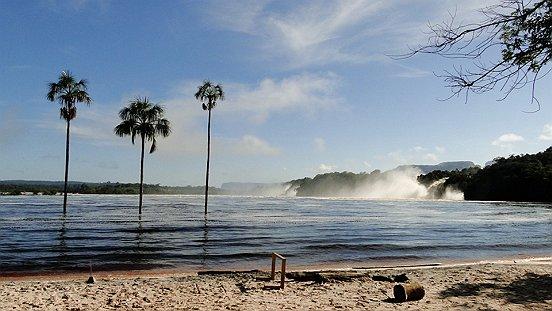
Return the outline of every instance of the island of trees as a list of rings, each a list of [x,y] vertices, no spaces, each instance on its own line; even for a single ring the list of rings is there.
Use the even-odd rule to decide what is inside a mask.
[[[442,185],[443,189],[447,187],[452,187],[463,192],[465,200],[536,202],[552,202],[552,146],[544,151],[535,154],[513,155],[507,158],[495,158],[490,165],[483,168],[471,168],[458,171],[434,171],[418,177],[418,181],[425,185],[429,185],[440,179],[447,178]]]

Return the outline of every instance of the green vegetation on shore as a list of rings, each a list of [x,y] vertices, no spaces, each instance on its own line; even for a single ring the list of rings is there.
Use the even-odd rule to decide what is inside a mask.
[[[417,176],[417,182],[427,188],[431,198],[441,198],[445,197],[447,190],[463,191],[465,200],[501,201],[552,202],[552,146],[546,150],[535,154],[513,155],[507,158],[495,158],[493,163],[483,168],[476,166],[453,170],[434,170],[428,173]],[[404,176],[405,166],[394,170],[383,172],[376,170],[370,173],[335,172],[316,175],[312,178],[303,178],[280,184],[272,184],[268,186],[284,185],[281,195],[294,195],[306,197],[330,197],[355,195],[357,190],[368,190],[374,185],[385,187],[399,177]],[[140,183],[98,183],[68,182],[68,193],[93,194],[139,194]],[[31,193],[54,194],[63,192],[64,182],[26,181],[0,181],[0,194],[11,195],[25,193]],[[182,194],[197,195],[204,194],[204,186],[162,186],[158,184],[144,184],[144,194]],[[235,189],[210,187],[209,192],[216,195],[223,194],[241,194]],[[262,189],[262,184],[256,184],[255,189]],[[412,170],[417,166],[410,166]]]
[[[290,181],[291,188],[296,189],[296,195],[302,197],[329,197],[348,196],[363,185],[364,185],[383,176],[380,170],[375,170],[370,173],[363,172],[359,173],[345,172],[335,172],[316,175],[314,178],[306,178]]]
[[[443,178],[448,178],[443,184],[444,187],[453,187],[463,192],[466,200],[501,201],[552,202],[552,146],[544,151],[535,154],[513,155],[507,158],[495,158],[492,164],[480,169],[470,169],[459,171],[446,172],[442,171],[434,171],[428,174],[419,176],[418,181],[426,186]]]
[[[37,194],[41,193],[45,195],[54,195],[58,193],[62,193],[64,189],[64,182],[18,181],[2,181],[0,184],[0,194],[11,195],[19,195],[23,193],[32,193]],[[139,194],[140,190],[140,183],[97,183],[69,182],[67,187],[68,193],[79,194]],[[204,186],[162,186],[158,184],[144,184],[144,194],[178,194],[195,195],[204,193]],[[211,186],[210,192],[214,194],[223,194],[223,190]]]

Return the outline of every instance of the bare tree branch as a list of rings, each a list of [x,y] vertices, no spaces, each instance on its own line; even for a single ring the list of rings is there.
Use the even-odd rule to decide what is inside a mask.
[[[446,70],[440,76],[452,92],[451,97],[458,96],[465,92],[466,102],[470,93],[480,94],[493,90],[498,90],[504,94],[499,100],[504,100],[514,91],[527,86],[531,87],[531,104],[537,104],[537,112],[540,108],[540,103],[535,95],[535,88],[537,81],[548,74],[551,70],[547,70],[541,75],[541,70],[552,58],[552,0],[503,0],[498,4],[480,10],[482,17],[481,21],[476,23],[456,24],[456,13],[449,13],[450,19],[439,24],[428,24],[430,32],[427,44],[411,50],[409,53],[392,57],[398,59],[410,58],[418,54],[433,54],[452,59],[465,59],[470,61],[467,66],[453,66],[453,70]]]

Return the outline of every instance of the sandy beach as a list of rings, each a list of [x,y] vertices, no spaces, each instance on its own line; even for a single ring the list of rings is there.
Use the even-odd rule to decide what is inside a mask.
[[[323,272],[324,280],[320,282],[309,280],[301,281],[289,279],[284,290],[276,289],[277,282],[267,280],[268,272],[258,272],[215,274],[204,274],[176,272],[154,273],[97,273],[95,284],[86,284],[87,275],[5,277],[0,280],[0,310],[406,310],[442,310],[446,309],[495,310],[552,310],[552,260],[548,258],[443,265],[435,267],[411,267],[357,270],[344,270]],[[420,301],[397,303],[391,300],[394,283],[384,279],[403,273],[412,281],[416,281],[424,286],[427,295]]]

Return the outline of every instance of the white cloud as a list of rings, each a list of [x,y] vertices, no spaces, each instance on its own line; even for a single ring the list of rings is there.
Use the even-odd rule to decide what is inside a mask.
[[[372,166],[372,164],[371,163],[367,161],[363,161],[363,165],[367,168],[371,168]]]
[[[226,28],[235,31],[250,34],[256,34],[258,19],[262,18],[264,7],[271,1],[265,0],[242,0],[231,3],[220,2],[215,6],[207,5],[209,8],[206,13],[210,16],[209,20],[216,20],[220,27]]]
[[[552,124],[546,124],[543,129],[539,137],[540,140],[552,140]]]
[[[315,138],[314,141],[313,140],[316,150],[321,151],[327,150],[326,149],[326,143],[324,139],[320,138]]]
[[[281,154],[278,148],[272,146],[267,142],[255,136],[251,135],[244,135],[240,140],[235,143],[230,143],[232,144],[228,147],[233,150],[235,154],[244,155],[259,155],[273,156]]]
[[[214,150],[232,154],[255,154],[274,155],[281,152],[267,142],[249,134],[239,138],[219,135],[216,128],[220,119],[248,119],[255,123],[262,123],[273,114],[292,114],[302,116],[314,116],[319,110],[334,109],[343,102],[336,89],[340,79],[337,75],[331,73],[323,74],[309,74],[305,73],[280,79],[266,78],[256,84],[230,83],[222,83],[227,95],[226,99],[220,102],[212,113],[212,146]],[[188,80],[180,83],[164,101],[150,96],[152,101],[165,107],[167,118],[171,121],[172,133],[168,138],[158,139],[158,153],[173,155],[197,155],[206,153],[206,136],[207,114],[193,96],[201,80]],[[76,120],[71,123],[72,135],[89,141],[94,144],[105,144],[130,145],[126,139],[119,138],[113,134],[113,128],[119,121],[117,114],[118,110],[127,103],[128,98],[133,98],[136,94],[131,94],[119,103],[108,105],[101,103],[95,103],[90,107],[81,106]],[[39,126],[43,128],[51,128],[61,132],[65,132],[65,123],[59,120],[42,122]]]
[[[334,171],[337,167],[337,166],[329,164],[326,164],[322,163],[317,167],[315,171],[319,173],[326,173]]]
[[[374,56],[358,51],[353,51],[351,47],[363,42],[367,35],[355,27],[366,26],[368,19],[390,5],[390,1],[351,0],[347,1],[320,1],[302,2],[297,5],[288,6],[283,10],[271,11],[267,8],[270,1],[252,3],[247,0],[224,4],[219,3],[215,6],[208,5],[207,14],[211,17],[210,21],[215,21],[219,27],[252,35],[260,40],[259,46],[263,51],[262,55],[278,58],[283,57],[291,67],[296,67],[333,61],[358,63],[370,60]]]
[[[119,145],[123,144],[123,139],[116,136],[113,132],[114,127],[118,124],[118,110],[113,108],[103,106],[99,107],[95,102],[92,106],[88,107],[82,105],[78,107],[77,118],[71,121],[70,132],[72,139],[82,139],[90,141],[96,145]],[[40,122],[37,126],[43,128],[55,129],[61,133],[66,133],[66,122],[61,119],[50,116],[45,118],[45,121]],[[57,109],[53,113],[59,113]]]
[[[428,152],[430,149],[422,146],[416,146],[405,151],[403,150],[398,150],[388,153],[387,156],[393,163],[397,165],[410,164],[420,164],[430,162],[434,163],[439,161],[439,154],[444,153],[444,148],[440,147],[435,147],[436,152],[438,153]]]
[[[428,161],[435,162],[439,161],[438,160],[438,156],[436,154],[432,153],[428,153],[424,155],[424,159]]]
[[[523,141],[525,140],[522,136],[512,133],[508,133],[502,135],[490,143],[494,146],[505,147],[511,147],[516,143]]]
[[[0,145],[1,145],[16,141],[27,132],[27,125],[25,121],[19,117],[19,115],[14,108],[2,107],[3,112],[0,116]]]
[[[436,146],[435,149],[437,153],[442,154],[446,152],[446,148],[445,148],[441,146]]]
[[[251,113],[250,120],[259,123],[263,122],[272,113],[304,112],[312,114],[319,110],[334,107],[338,104],[342,103],[342,99],[338,96],[336,90],[340,80],[338,76],[329,72],[328,74],[301,74],[278,80],[268,78],[264,79],[257,85],[253,86],[241,84],[227,84],[227,92],[228,96],[227,100],[223,105],[223,109],[232,111],[247,112]]]
[[[340,79],[334,74],[302,74],[280,79],[265,78],[257,84],[252,85],[240,83],[222,83],[227,98],[219,103],[212,113],[212,146],[215,152],[222,151],[234,154],[243,154],[244,150],[251,152],[251,145],[255,142],[251,135],[247,135],[238,139],[230,137],[219,136],[216,130],[217,124],[221,119],[245,119],[258,124],[263,122],[273,114],[315,115],[317,111],[334,108],[343,101],[335,92]],[[166,108],[168,117],[172,124],[173,131],[170,137],[160,142],[159,152],[164,153],[163,149],[170,153],[177,154],[204,154],[206,149],[206,134],[207,114],[193,96],[202,80],[187,80],[177,86],[167,100],[160,102]],[[258,146],[264,155],[274,155],[276,148],[265,148]],[[234,144],[237,144],[244,148],[230,147]]]
[[[221,28],[251,35],[262,52],[257,54],[278,60],[278,65],[285,64],[291,67],[302,67],[336,62],[341,63],[363,63],[371,61],[390,61],[384,53],[395,53],[406,49],[406,45],[423,43],[427,38],[427,22],[430,18],[435,23],[441,22],[447,19],[449,11],[455,11],[463,22],[470,22],[480,16],[475,10],[492,3],[485,4],[477,0],[436,0],[430,1],[376,0],[318,1],[301,1],[280,5],[276,11],[271,4],[275,1],[259,1],[243,0],[228,2],[218,2],[212,5],[208,4],[204,6],[210,24],[214,24]],[[410,67],[404,67],[396,76],[408,78],[427,76],[429,72],[421,69]]]
[[[416,68],[410,68],[398,73],[394,76],[401,78],[418,78],[425,77],[431,75],[431,72],[429,71],[424,70]]]

